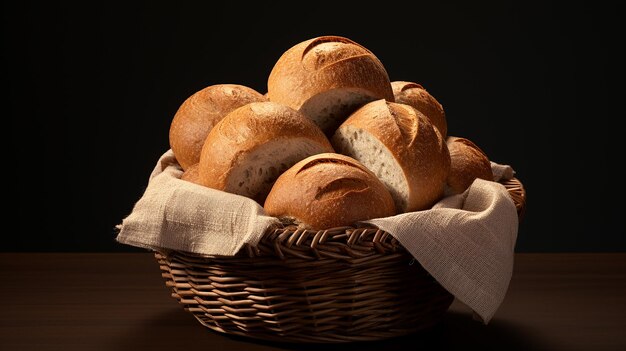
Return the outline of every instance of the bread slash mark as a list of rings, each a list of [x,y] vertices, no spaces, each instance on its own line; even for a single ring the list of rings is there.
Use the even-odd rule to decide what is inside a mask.
[[[354,178],[340,178],[332,181],[323,187],[318,190],[315,199],[318,200],[323,200],[339,198],[339,197],[344,196],[348,193],[353,192],[360,192],[367,189],[368,185],[362,180]]]
[[[400,91],[403,92],[407,90],[415,88],[420,89],[424,89],[422,85],[415,83],[407,83],[402,87]]]
[[[296,173],[296,175],[297,175],[303,171],[319,164],[325,163],[329,163],[340,164],[352,167],[357,169],[361,171],[365,171],[362,168],[357,165],[353,163],[344,161],[339,159],[329,158],[317,158],[319,159],[312,160],[301,167]]]
[[[320,70],[339,62],[363,56],[370,56],[374,55],[369,50],[358,44],[348,39],[340,37],[334,37],[322,37],[312,41],[303,51],[301,58],[302,64],[309,70]]]
[[[412,145],[417,136],[418,130],[418,117],[415,111],[412,107],[400,104],[393,104],[387,103],[387,107],[399,130],[405,145]],[[400,109],[402,110],[395,110]]]

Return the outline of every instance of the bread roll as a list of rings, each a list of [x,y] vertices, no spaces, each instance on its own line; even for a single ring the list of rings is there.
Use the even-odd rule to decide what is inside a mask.
[[[207,135],[216,123],[223,118],[226,114],[239,107],[252,102],[267,101],[264,96],[252,89],[241,85],[222,84],[207,87],[197,92],[184,101],[178,110],[172,122],[169,133],[170,146],[182,168],[186,169],[199,161],[201,150]]]
[[[199,171],[198,173],[199,164],[197,163],[187,168],[182,174],[180,179],[183,180],[193,183],[198,184],[200,184],[199,177]]]
[[[291,219],[302,227],[319,230],[351,225],[358,221],[374,218],[391,216],[395,214],[395,208],[393,200],[388,190],[372,172],[355,160],[349,157],[333,153],[325,153],[309,157],[299,162],[280,176],[272,188],[265,202],[264,208],[267,214],[277,217]]]
[[[268,95],[270,101],[278,102],[298,110],[314,121],[327,135],[331,135],[339,124],[354,110],[365,103],[382,98],[393,101],[393,94],[387,72],[382,64],[373,53],[360,45],[346,38],[335,36],[324,36],[305,41],[292,47],[280,57],[270,74],[268,82]]]
[[[209,134],[202,150],[199,167],[199,176],[201,184],[209,187],[252,198],[262,204],[273,183],[280,174],[297,162],[311,155],[333,151],[329,141],[318,127],[299,112],[281,104],[270,102],[258,102],[243,106],[233,111],[217,124]]]
[[[378,100],[365,105],[354,113],[338,128],[332,140],[333,145],[337,151],[356,159],[377,175],[390,191],[399,212],[408,212],[430,208],[442,196],[450,165],[450,159],[447,147],[440,134],[422,113],[407,105]]]
[[[483,151],[476,145],[468,139],[456,137],[448,137],[447,144],[449,150],[451,161],[451,169],[447,181],[446,193],[451,194],[458,194],[463,192],[478,178],[493,181],[493,175],[489,159]]]
[[[419,84],[402,81],[396,81],[391,83],[394,95],[395,102],[409,105],[413,107],[424,114],[439,131],[444,139],[447,137],[447,123],[444,110],[441,104]]]

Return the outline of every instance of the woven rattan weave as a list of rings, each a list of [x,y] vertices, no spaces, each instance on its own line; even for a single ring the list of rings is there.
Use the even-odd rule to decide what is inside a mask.
[[[172,295],[206,327],[224,333],[257,338],[293,342],[343,342],[377,340],[403,335],[434,325],[443,317],[453,299],[406,251],[391,235],[378,229],[345,227],[319,231],[303,231],[291,226],[273,229],[266,233],[257,247],[247,247],[235,257],[206,257],[172,251],[155,253],[168,287],[172,288]],[[504,182],[521,216],[525,207],[525,190],[517,178]]]

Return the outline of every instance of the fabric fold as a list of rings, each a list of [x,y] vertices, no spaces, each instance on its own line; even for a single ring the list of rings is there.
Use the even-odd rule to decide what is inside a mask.
[[[477,179],[465,193],[445,198],[429,210],[408,213],[386,218],[364,221],[393,235],[432,276],[447,290],[477,313],[485,323],[489,321],[504,299],[513,271],[514,248],[517,236],[518,220],[516,209],[505,188],[499,183]]]
[[[171,150],[161,157],[150,177],[148,185],[144,194],[134,207],[130,215],[123,220],[116,240],[121,243],[151,249],[169,249],[199,254],[233,256],[247,243],[255,246],[267,229],[279,223],[279,219],[265,215],[262,207],[252,199],[208,188],[179,179],[182,173]]]

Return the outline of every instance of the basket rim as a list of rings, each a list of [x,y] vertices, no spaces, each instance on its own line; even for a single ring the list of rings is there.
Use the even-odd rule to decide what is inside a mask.
[[[265,256],[273,256],[282,259],[301,259],[307,261],[325,259],[341,259],[370,258],[373,252],[384,255],[397,254],[408,254],[402,245],[392,235],[385,231],[369,225],[339,227],[320,230],[301,229],[294,225],[277,224],[266,231],[256,246],[246,243],[242,249],[234,256],[221,256],[182,252],[178,250],[159,250],[161,254],[167,255],[173,252],[179,253],[189,257],[208,258],[241,259]],[[516,178],[512,178],[498,182],[506,188],[514,202],[520,221],[523,217],[526,205],[526,191],[520,180]]]

